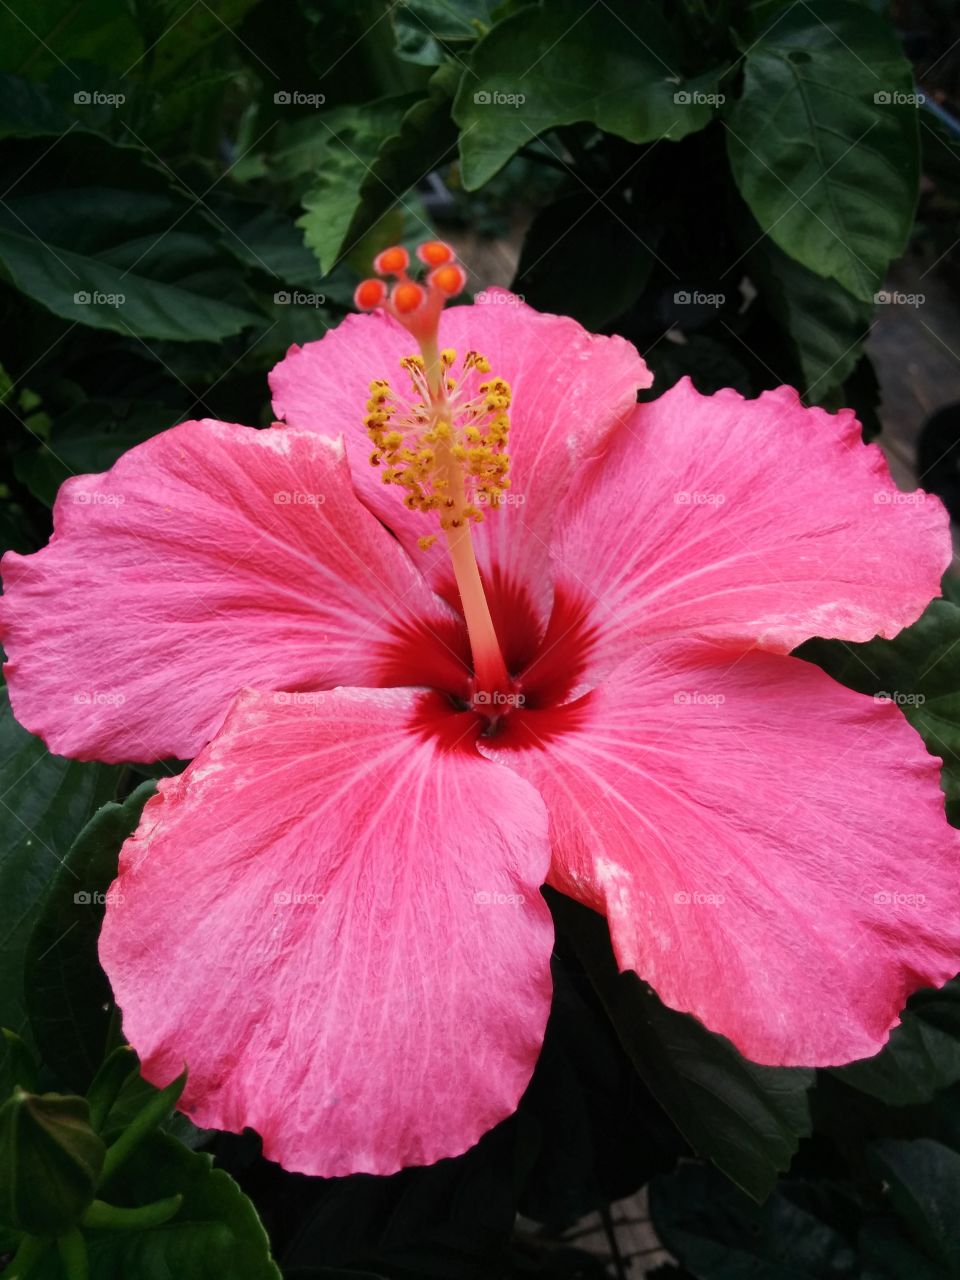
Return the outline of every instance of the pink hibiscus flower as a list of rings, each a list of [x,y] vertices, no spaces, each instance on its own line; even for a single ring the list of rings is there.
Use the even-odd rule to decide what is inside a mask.
[[[607,915],[618,962],[763,1064],[839,1064],[877,1051],[913,989],[945,981],[959,968],[957,837],[944,819],[936,763],[895,707],[853,693],[788,652],[807,637],[889,638],[920,615],[951,556],[947,519],[938,501],[900,504],[879,449],[862,445],[854,415],[805,408],[786,387],[748,401],[730,390],[705,398],[686,379],[653,403],[635,404],[651,375],[627,341],[589,335],[571,319],[539,314],[502,291],[444,313],[439,350],[440,307],[464,279],[448,248],[432,241],[420,253],[431,271],[424,286],[409,279],[402,249],[377,261],[396,282],[365,281],[357,300],[375,313],[353,316],[320,341],[292,350],[271,376],[278,425],[266,431],[208,420],[186,422],[127,452],[106,474],[71,478],[58,496],[51,544],[33,556],[7,555],[2,620],[15,714],[60,754],[116,761],[199,755],[181,776],[163,781],[126,846],[102,935],[101,956],[147,1078],[161,1085],[190,1067],[183,1107],[200,1125],[261,1133],[266,1155],[307,1174],[385,1173],[460,1153],[516,1107],[539,1053],[550,1002],[551,919],[539,889],[545,881]]]

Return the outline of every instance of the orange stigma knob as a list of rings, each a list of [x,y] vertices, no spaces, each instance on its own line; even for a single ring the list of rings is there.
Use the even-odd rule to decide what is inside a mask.
[[[414,337],[427,358],[430,369],[429,380],[432,388],[438,395],[443,391],[439,361],[438,332],[440,317],[445,304],[466,288],[468,279],[466,271],[457,261],[453,247],[439,239],[421,243],[416,251],[418,260],[426,266],[426,274],[416,281],[407,273],[411,258],[406,249],[396,245],[382,250],[374,259],[374,269],[378,274],[395,277],[388,287],[384,281],[372,278],[362,281],[355,290],[354,300],[358,310],[371,311],[382,309],[397,321]]]
[[[391,301],[396,311],[402,315],[407,315],[419,309],[426,297],[425,290],[419,285],[408,280],[396,285],[391,294]]]
[[[357,287],[354,294],[354,302],[358,309],[366,311],[373,311],[382,304],[386,297],[387,290],[384,282],[378,279],[369,278],[362,281]]]
[[[400,246],[394,246],[384,250],[375,257],[373,264],[374,270],[379,274],[393,274],[398,275],[404,272],[409,264],[409,256],[406,250]]]
[[[460,265],[455,262],[451,262],[437,267],[429,273],[428,283],[448,297],[453,297],[462,292],[466,285],[466,273]]]
[[[422,243],[417,249],[417,255],[421,262],[431,267],[437,267],[455,260],[455,255],[453,249],[443,241],[435,240]]]

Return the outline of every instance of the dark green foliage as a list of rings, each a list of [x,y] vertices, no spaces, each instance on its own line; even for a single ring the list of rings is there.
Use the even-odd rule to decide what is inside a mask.
[[[49,538],[51,503],[69,475],[106,469],[127,449],[189,416],[269,424],[266,374],[290,344],[317,338],[342,318],[373,253],[391,242],[457,235],[472,269],[496,239],[520,249],[513,286],[529,303],[634,340],[658,375],[653,395],[688,373],[703,393],[731,385],[748,395],[787,380],[813,404],[852,404],[873,434],[878,385],[863,347],[887,267],[903,252],[914,216],[921,165],[946,203],[957,200],[960,147],[930,110],[918,118],[911,72],[884,4],[839,0],[600,0],[231,0],[217,5],[179,0],[39,0],[0,15],[0,543],[27,553]],[[169,1113],[183,1080],[161,1095],[138,1074],[95,951],[103,898],[153,783],[179,765],[127,769],[59,759],[3,711],[0,796],[6,821],[0,863],[0,1199],[0,1275],[10,1254],[38,1280],[55,1280],[85,1252],[93,1280],[276,1280],[377,1280],[614,1277],[612,1257],[580,1248],[577,1222],[646,1186],[656,1227],[676,1261],[656,1273],[674,1280],[915,1280],[960,1276],[960,998],[956,984],[914,996],[887,1048],[873,1060],[819,1073],[755,1066],[689,1016],[669,1010],[636,975],[618,975],[603,920],[554,894],[556,995],[543,1052],[519,1111],[459,1158],[385,1178],[305,1179],[261,1160],[256,1137],[210,1134]],[[942,600],[893,642],[811,642],[800,654],[863,693],[893,696],[938,757],[951,810],[960,804],[960,607]]]

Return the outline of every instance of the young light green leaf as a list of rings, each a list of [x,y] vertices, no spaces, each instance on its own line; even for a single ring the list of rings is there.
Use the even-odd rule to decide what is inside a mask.
[[[428,97],[392,99],[360,109],[348,108],[321,118],[321,126],[329,130],[326,153],[318,167],[317,180],[303,198],[304,212],[297,225],[303,228],[305,240],[326,272],[360,240],[433,169],[454,156],[456,133],[450,118],[450,103],[460,72],[448,65],[440,68],[432,77]],[[424,238],[430,229],[423,227]]]

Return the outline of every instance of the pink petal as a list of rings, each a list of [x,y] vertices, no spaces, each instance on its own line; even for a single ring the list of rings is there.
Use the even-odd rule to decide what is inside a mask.
[[[552,884],[607,915],[620,967],[634,969],[673,1008],[692,1013],[754,1060],[775,1065],[831,1065],[871,1055],[883,1045],[908,996],[919,987],[940,985],[960,969],[959,833],[946,824],[936,762],[895,707],[854,693],[802,660],[757,652],[736,657],[708,645],[678,645],[657,643],[576,704],[545,716],[546,734],[539,732],[536,712],[520,718],[513,745],[508,731],[495,757],[517,768],[539,788],[550,812],[553,847]]]
[[[495,566],[515,587],[528,591],[542,622],[548,616],[551,594],[548,545],[554,514],[578,464],[601,450],[610,432],[635,403],[637,390],[650,385],[652,377],[632,345],[620,338],[593,336],[570,318],[538,313],[502,290],[487,290],[485,303],[449,308],[441,318],[440,345],[454,347],[461,357],[472,348],[489,357],[492,373],[505,378],[512,388],[510,451],[511,502],[492,512],[474,531],[480,565],[490,576]],[[436,531],[426,516],[403,508],[399,489],[383,486],[378,473],[369,463],[370,444],[362,424],[370,380],[382,376],[407,393],[397,361],[417,349],[411,336],[389,316],[351,315],[320,341],[292,349],[270,375],[275,413],[291,426],[344,435],[359,494],[390,527],[437,585],[449,582],[446,554],[440,542],[426,553],[416,547],[417,538]]]
[[[265,1154],[289,1169],[328,1177],[360,1172],[383,1174],[460,1153],[515,1109],[539,1053],[550,1001],[551,920],[539,890],[549,862],[545,809],[530,784],[479,756],[472,747],[415,732],[410,725],[423,696],[409,691],[340,689],[313,695],[242,693],[221,732],[182,776],[164,782],[123,851],[101,938],[100,955],[124,1014],[124,1032],[140,1055],[147,1078],[160,1085],[190,1068],[182,1106],[198,1124],[234,1131],[250,1126],[263,1137]]]
[[[557,582],[593,604],[595,620],[604,630],[599,668],[631,656],[636,635],[698,635],[786,652],[813,635],[863,641],[879,634],[890,637],[915,620],[939,589],[939,580],[951,557],[948,518],[939,499],[923,493],[905,494],[895,488],[879,447],[862,445],[857,421],[849,409],[835,415],[802,406],[794,390],[783,387],[750,401],[729,390],[704,398],[686,378],[656,401],[641,405],[565,506],[556,539]]]
[[[129,451],[105,474],[72,478],[63,485],[54,510],[55,532],[48,547],[28,557],[9,552],[3,562],[2,639],[10,659],[6,669],[15,715],[59,754],[113,761],[191,756],[215,731],[240,687],[253,681],[270,688],[380,682],[381,648],[391,640],[393,624],[417,616],[436,616],[439,605],[393,539],[354,496],[341,446],[314,433],[262,431],[209,420],[182,424]]]

